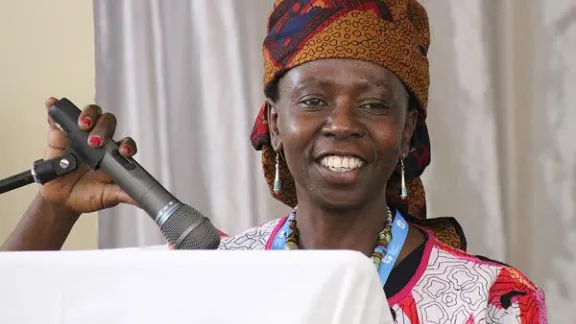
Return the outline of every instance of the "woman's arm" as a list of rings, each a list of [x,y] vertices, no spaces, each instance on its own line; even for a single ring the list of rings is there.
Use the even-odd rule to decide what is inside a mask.
[[[485,323],[502,324],[512,323],[535,324],[547,324],[547,312],[545,302],[545,296],[543,291],[529,280],[524,274],[514,268],[505,265],[500,272],[489,293],[487,318]]]
[[[50,204],[43,199],[41,195],[37,195],[21,219],[12,233],[0,248],[0,250],[7,251],[46,250],[57,250],[61,249],[70,232],[80,215],[69,212]]]

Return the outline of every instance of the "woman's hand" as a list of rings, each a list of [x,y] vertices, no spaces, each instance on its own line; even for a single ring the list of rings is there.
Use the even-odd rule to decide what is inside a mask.
[[[92,171],[88,165],[82,164],[77,170],[62,177],[57,178],[41,186],[40,195],[45,203],[64,211],[75,214],[89,213],[115,206],[120,203],[127,203],[134,204],[133,200],[102,171]],[[103,146],[106,142],[111,140],[116,128],[116,119],[114,115],[107,113],[103,113],[101,108],[96,105],[90,105],[83,109],[78,121],[80,129],[90,132],[87,144],[95,148]],[[68,146],[69,141],[65,134],[57,128],[53,120],[48,118],[49,129],[47,145],[43,159],[51,159],[62,155]],[[127,157],[132,156],[136,153],[136,143],[130,138],[124,138],[118,143],[120,154]],[[45,102],[47,111],[58,100],[52,97]]]

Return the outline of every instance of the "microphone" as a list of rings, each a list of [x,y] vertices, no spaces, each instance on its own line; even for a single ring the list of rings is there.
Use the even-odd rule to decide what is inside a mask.
[[[111,140],[100,148],[93,148],[87,145],[88,132],[82,131],[78,126],[78,120],[81,110],[66,98],[63,98],[50,107],[48,112],[59,128],[68,136],[70,143],[70,150],[78,155],[80,160],[89,164],[95,169],[100,169],[106,172],[118,186],[124,190],[156,223],[160,228],[165,238],[177,249],[217,249],[220,243],[220,235],[209,219],[193,208],[181,202],[170,193],[141,166],[133,158],[120,155],[118,144]]]

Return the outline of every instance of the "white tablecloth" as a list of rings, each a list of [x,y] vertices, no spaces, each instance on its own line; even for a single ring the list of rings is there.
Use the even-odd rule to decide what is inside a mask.
[[[369,259],[355,252],[335,251],[244,251],[173,251],[104,250],[100,251],[65,252],[12,252],[0,253],[0,324],[90,324],[225,323],[257,323],[344,324],[392,323],[391,316],[374,267]]]

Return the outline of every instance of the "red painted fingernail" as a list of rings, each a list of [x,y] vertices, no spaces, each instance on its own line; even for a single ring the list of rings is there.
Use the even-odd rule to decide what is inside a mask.
[[[90,136],[89,140],[89,144],[95,147],[99,147],[101,145],[102,141],[102,139],[98,136]]]
[[[132,153],[132,149],[131,146],[127,145],[125,145],[124,148],[123,148],[126,155],[130,155]]]
[[[81,122],[83,126],[88,127],[90,127],[92,124],[92,119],[89,117],[83,117],[82,119],[81,117]]]

